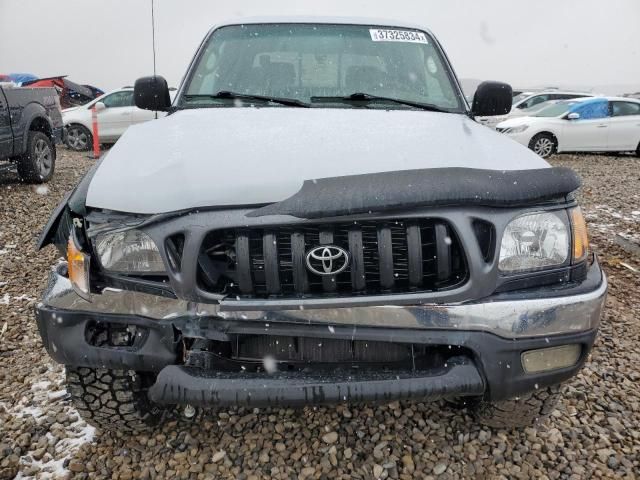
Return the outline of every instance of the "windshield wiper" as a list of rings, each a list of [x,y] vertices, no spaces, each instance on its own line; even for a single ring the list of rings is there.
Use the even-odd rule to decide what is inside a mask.
[[[220,91],[214,94],[186,94],[185,99],[189,100],[201,98],[212,99],[230,99],[251,100],[276,103],[287,106],[310,108],[311,105],[302,101],[297,99],[276,97],[263,95],[247,94],[240,93],[229,91]]]
[[[451,111],[442,108],[435,105],[408,100],[398,99],[390,97],[380,96],[361,92],[357,92],[346,96],[315,96],[311,97],[311,103],[318,102],[334,103],[337,102],[345,102],[352,103],[363,102],[367,103],[379,101],[400,104],[435,112],[452,113]]]

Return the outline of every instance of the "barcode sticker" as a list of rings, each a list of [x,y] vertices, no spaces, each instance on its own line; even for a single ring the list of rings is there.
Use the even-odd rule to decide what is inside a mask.
[[[369,29],[372,41],[385,41],[406,42],[428,44],[427,37],[425,33],[417,31],[412,31],[388,29]]]

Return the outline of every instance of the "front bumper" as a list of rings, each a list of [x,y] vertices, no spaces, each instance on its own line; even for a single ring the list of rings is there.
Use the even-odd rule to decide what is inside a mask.
[[[445,396],[481,395],[493,400],[509,398],[531,390],[567,380],[581,368],[594,341],[606,295],[607,281],[596,261],[590,268],[586,279],[580,285],[542,288],[498,294],[480,302],[446,305],[381,306],[303,310],[227,310],[215,304],[201,304],[135,292],[106,289],[88,302],[76,295],[64,274],[65,265],[61,264],[50,274],[50,282],[36,313],[44,345],[55,361],[70,365],[158,372],[156,383],[148,394],[157,403],[232,404],[259,406],[402,398],[433,398]],[[374,341],[446,347],[453,350],[451,360],[439,368],[420,371],[349,375],[346,379],[337,372],[332,375],[296,374],[250,375],[239,371],[234,373],[204,372],[196,368],[184,366],[184,338],[228,342],[238,335],[283,335],[305,337]],[[526,374],[522,366],[521,355],[526,350],[579,343],[581,353],[576,365],[544,373]],[[96,324],[135,325],[139,336],[131,347],[107,348],[90,345],[86,329]]]

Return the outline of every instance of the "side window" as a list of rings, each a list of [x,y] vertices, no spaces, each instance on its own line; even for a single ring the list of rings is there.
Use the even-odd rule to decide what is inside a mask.
[[[553,94],[554,99],[558,99],[562,100],[569,99],[584,98],[585,96],[586,95],[574,94],[555,94],[554,96]]]
[[[570,111],[575,112],[580,115],[580,120],[584,120],[597,119],[605,118],[609,116],[608,105],[608,101],[600,101],[596,102],[592,102],[578,105]]]
[[[522,109],[530,108],[538,104],[545,102],[549,100],[549,95],[547,94],[543,94],[545,95],[537,95],[529,99],[518,106],[517,108]]]
[[[612,116],[616,117],[621,116],[640,115],[640,103],[619,101],[614,101],[616,102],[612,102]]]
[[[102,103],[103,102],[107,108],[113,108],[133,106],[133,91],[123,91],[111,94],[102,99]]]

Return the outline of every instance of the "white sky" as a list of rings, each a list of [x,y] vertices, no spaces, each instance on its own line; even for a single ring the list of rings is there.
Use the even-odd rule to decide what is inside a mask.
[[[552,85],[640,85],[640,0],[396,0],[392,1],[338,0],[307,1],[297,0],[155,0],[156,26],[157,72],[168,79],[170,86],[177,86],[197,46],[212,25],[223,20],[245,16],[268,15],[319,15],[362,16],[403,20],[423,24],[434,32],[445,48],[459,77],[508,81],[515,86]],[[150,0],[0,0],[0,73],[29,72],[42,77],[66,74],[75,82],[92,84],[106,90],[132,84],[137,77],[152,73]]]

